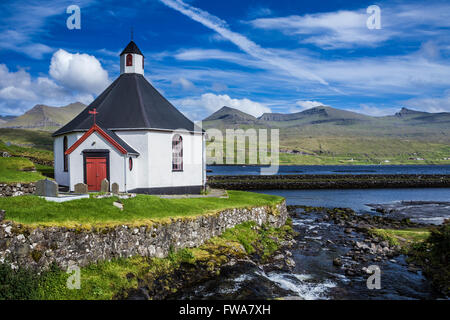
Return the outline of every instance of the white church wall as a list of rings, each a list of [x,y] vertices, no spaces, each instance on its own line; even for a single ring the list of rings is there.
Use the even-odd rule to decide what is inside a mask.
[[[60,185],[65,186],[69,186],[69,172],[64,172],[64,159],[63,144],[64,136],[67,136],[68,142],[68,148],[75,143],[79,136],[75,133],[59,136],[54,138],[54,167],[55,181]]]
[[[183,171],[180,172],[172,171],[172,139],[175,133],[169,132],[150,132],[149,147],[150,168],[149,175],[149,187],[154,188],[159,187],[194,186],[198,186],[202,185],[202,172],[203,168],[202,157],[202,134],[178,133],[182,136],[183,142]]]
[[[143,60],[143,56],[141,55],[135,54],[131,54],[133,58],[132,62],[132,66],[126,66],[126,56],[129,54],[123,54],[120,58],[120,72],[121,74],[126,73],[133,73],[144,74],[144,68],[143,63],[145,63]]]
[[[126,181],[128,190],[139,188],[144,188],[148,187],[149,179],[149,159],[148,155],[149,141],[149,131],[115,131],[116,134],[129,145],[141,154],[137,157],[133,157],[133,167],[131,172],[129,169],[129,162],[127,159],[127,176]]]
[[[125,190],[125,166],[126,157],[119,152],[113,147],[101,136],[96,132],[94,132],[70,154],[69,161],[70,183],[70,190],[74,192],[74,185],[80,183],[85,183],[84,178],[84,173],[83,150],[87,149],[92,150],[102,150],[106,149],[110,150],[109,155],[109,160],[110,184],[114,183],[118,183],[120,192]]]

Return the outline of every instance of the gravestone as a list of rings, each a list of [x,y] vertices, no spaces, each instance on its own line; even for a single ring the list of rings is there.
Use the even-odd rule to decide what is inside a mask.
[[[40,180],[35,183],[36,189],[35,194],[39,196],[54,197],[58,197],[58,184],[54,181],[46,179],[44,180]]]
[[[75,184],[74,188],[74,192],[78,194],[87,194],[88,192],[88,185],[83,183],[77,183],[79,184]]]
[[[107,179],[103,179],[101,182],[101,188],[100,192],[109,192],[109,181]]]
[[[113,183],[111,187],[111,190],[113,194],[119,194],[119,187],[118,183]]]

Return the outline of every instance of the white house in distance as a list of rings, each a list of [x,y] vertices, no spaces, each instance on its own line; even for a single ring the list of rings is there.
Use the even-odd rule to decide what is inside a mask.
[[[70,191],[74,191],[74,186],[79,183],[87,183],[89,191],[98,191],[102,180],[106,178],[111,183],[118,183],[120,191],[153,194],[173,194],[200,193],[206,181],[205,133],[164,98],[144,77],[144,56],[132,40],[120,55],[120,76],[84,110],[65,126],[53,133],[54,141],[54,157],[55,179],[59,185],[69,187]]]

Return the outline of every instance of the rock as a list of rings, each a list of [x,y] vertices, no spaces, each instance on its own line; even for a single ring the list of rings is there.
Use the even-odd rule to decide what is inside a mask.
[[[342,266],[342,260],[340,258],[336,258],[334,259],[333,260],[333,265],[338,267]]]
[[[5,211],[4,210],[0,210],[0,222],[3,221],[3,220],[5,216]]]
[[[113,205],[121,210],[123,210],[123,204],[119,202],[113,202]]]
[[[286,265],[290,268],[294,268],[296,264],[295,265],[295,261],[291,258],[289,257],[284,260],[284,261]]]
[[[349,269],[346,269],[345,272],[346,275],[349,276],[354,276],[356,274],[353,270]]]
[[[349,234],[353,232],[353,229],[349,228],[347,228],[343,231],[348,234]]]

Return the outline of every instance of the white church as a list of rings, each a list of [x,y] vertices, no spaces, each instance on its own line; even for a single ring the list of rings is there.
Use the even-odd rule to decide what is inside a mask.
[[[87,183],[89,191],[99,191],[102,180],[106,178],[111,184],[117,183],[121,192],[127,192],[151,194],[187,194],[200,193],[206,182],[205,132],[182,114],[151,85],[144,77],[144,56],[132,40],[120,55],[120,76],[84,110],[65,126],[53,133],[54,141],[54,158],[55,180],[59,185],[68,187],[70,191],[74,191],[74,186],[79,183]]]

